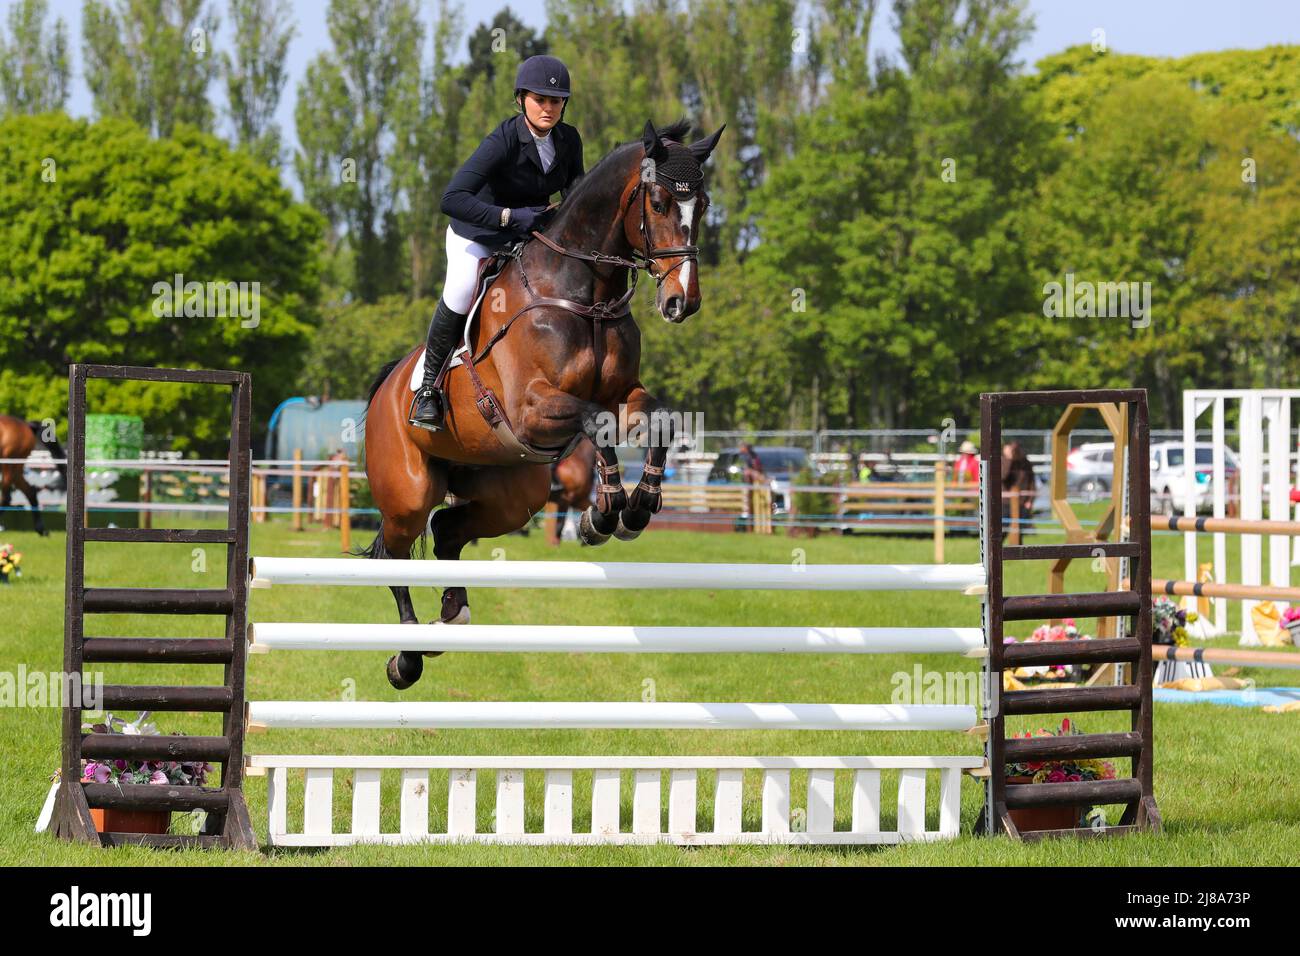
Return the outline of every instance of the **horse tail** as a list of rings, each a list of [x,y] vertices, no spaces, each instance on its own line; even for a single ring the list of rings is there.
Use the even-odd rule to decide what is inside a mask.
[[[368,388],[366,404],[368,409],[378,390],[402,359],[399,358],[387,363],[381,368]]]
[[[373,559],[390,559],[394,557],[384,544],[382,520],[380,526],[373,541],[367,546],[352,549],[348,553],[355,556]],[[426,555],[427,530],[419,536],[413,544],[410,557],[414,559],[424,559]]]
[[[364,547],[352,549],[349,553],[356,556],[374,559],[383,559],[391,557],[383,541],[382,524],[371,544]]]

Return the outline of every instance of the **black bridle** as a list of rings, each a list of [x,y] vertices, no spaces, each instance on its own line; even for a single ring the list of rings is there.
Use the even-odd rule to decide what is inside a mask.
[[[662,282],[678,268],[688,262],[694,262],[698,265],[699,246],[693,244],[680,246],[652,248],[647,226],[647,206],[650,189],[645,181],[641,179],[633,191],[623,212],[624,217],[640,193],[641,203],[641,214],[638,230],[645,248],[644,253],[634,249],[633,256],[642,261],[642,266],[649,275],[656,280],[657,286],[662,286]],[[655,260],[659,258],[681,256],[680,260],[668,269],[659,273],[655,273]],[[699,222],[708,206],[708,198],[701,188],[693,195],[698,199],[702,199]]]
[[[530,234],[557,254],[601,265],[627,268],[629,272],[629,287],[626,293],[617,300],[592,305],[608,317],[620,317],[628,313],[627,306],[635,294],[640,273],[643,268],[655,280],[657,290],[671,274],[687,262],[694,262],[698,265],[699,246],[694,244],[665,247],[652,247],[647,226],[648,216],[647,207],[650,191],[646,182],[642,179],[629,195],[620,215],[620,221],[625,217],[639,197],[641,204],[638,231],[644,246],[644,251],[633,248],[631,259],[601,252],[587,252],[566,248],[535,230]],[[709,206],[709,198],[702,188],[694,194],[702,203],[696,223],[700,222]],[[656,271],[655,259],[680,256],[678,262],[661,271]],[[522,246],[514,254],[525,288],[531,291],[522,263]]]

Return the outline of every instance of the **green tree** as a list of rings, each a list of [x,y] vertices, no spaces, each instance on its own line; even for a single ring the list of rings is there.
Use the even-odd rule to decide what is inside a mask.
[[[1300,97],[1296,96],[1296,77],[1300,75],[1300,46],[1270,46],[1259,50],[1231,50],[1202,53],[1179,58],[1160,58],[1110,52],[1096,52],[1088,46],[1076,46],[1040,60],[1027,82],[1039,95],[1042,112],[1069,136],[1083,129],[1083,113],[1114,87],[1153,74],[1199,94],[1231,104],[1252,104],[1264,110],[1267,123],[1274,133],[1300,135]]]
[[[68,362],[243,369],[255,375],[255,413],[267,416],[296,374],[317,316],[321,222],[316,213],[294,200],[271,169],[209,135],[181,126],[173,139],[155,140],[129,121],[74,121],[60,113],[0,120],[0,166],[14,173],[0,181],[0,261],[5,264],[5,281],[0,284],[0,407],[31,417],[58,416],[65,403]],[[96,394],[97,409],[140,414],[151,432],[174,435],[179,445],[214,450],[228,439],[228,395],[139,382]],[[218,310],[212,302],[190,316],[166,294],[180,274],[185,282],[250,284],[240,303],[257,311]]]
[[[764,333],[780,336],[797,360],[787,403],[777,414],[811,425],[896,426],[919,421],[937,425],[1004,373],[1019,345],[1012,319],[1026,311],[1034,293],[1015,225],[1016,210],[1032,193],[1038,159],[1050,132],[1031,112],[1015,74],[1014,53],[1028,32],[1018,3],[993,0],[959,4],[942,0],[898,0],[893,9],[902,46],[900,63],[881,63],[871,75],[857,46],[830,30],[836,45],[818,55],[833,77],[821,104],[798,119],[793,156],[776,166],[751,200],[761,235],[746,274],[772,320]]]
[[[205,0],[117,0],[115,6],[96,0],[86,0],[83,12],[85,78],[92,93],[97,117],[127,117],[159,137],[170,136],[178,123],[186,123],[208,132],[213,128],[213,111],[206,94],[218,68],[213,45],[219,21]]]
[[[794,110],[794,19],[796,4],[791,0],[775,0],[765,3],[747,3],[740,0],[696,0],[689,7],[690,22],[685,34],[689,56],[678,68],[683,75],[683,95],[700,127],[710,132],[725,123],[728,129],[711,157],[709,179],[713,207],[706,241],[707,263],[740,255],[755,239],[748,211],[749,194],[764,180],[767,166],[788,144],[787,128],[778,119]]]
[[[409,288],[411,296],[434,298],[440,294],[439,279],[445,270],[445,247],[443,236],[447,223],[439,208],[443,190],[463,159],[458,129],[467,94],[460,79],[464,68],[450,64],[460,37],[460,13],[443,0],[439,0],[434,21],[432,67],[421,76],[419,98],[404,98],[393,115],[395,147],[389,164],[402,199],[401,220],[408,251]]]
[[[68,96],[70,72],[66,23],[62,18],[56,19],[51,32],[47,26],[48,0],[16,0],[8,10],[8,40],[0,29],[0,112],[33,114],[63,109]]]
[[[295,119],[301,148],[294,161],[307,198],[329,221],[339,235],[345,234],[354,256],[353,293],[363,301],[374,302],[380,295],[404,290],[408,272],[396,250],[402,245],[397,209],[400,187],[391,164],[396,117],[418,115],[421,83],[418,55],[424,33],[413,0],[331,0],[326,17],[333,49],[314,58],[299,89]]]
[[[565,118],[579,128],[583,137],[588,168],[615,146],[637,137],[648,118],[664,126],[683,112],[673,59],[659,56],[659,45],[683,45],[685,21],[665,4],[654,0],[634,0],[629,14],[620,0],[547,0],[547,41],[551,52],[569,65],[574,89]]]
[[[382,365],[405,354],[422,341],[436,301],[429,299],[410,300],[404,296],[385,296],[375,303],[331,303],[322,308],[322,323],[314,333],[299,376],[299,394],[318,394],[325,399],[361,399]]]
[[[469,61],[460,73],[462,85],[467,92],[478,77],[486,76],[490,83],[502,65],[500,55],[508,50],[513,52],[518,63],[530,57],[547,53],[546,41],[525,24],[506,6],[497,12],[490,23],[480,23],[468,38]],[[514,72],[512,67],[509,72],[512,81]]]
[[[221,71],[226,87],[229,114],[234,130],[236,141],[264,162],[277,167],[281,165],[281,135],[274,118],[286,80],[285,57],[294,32],[287,0],[230,0],[230,12],[236,52],[234,57],[223,51],[220,58]]]
[[[1073,136],[1064,145],[1061,166],[1043,185],[1039,200],[1025,220],[1042,284],[1066,281],[1150,284],[1150,316],[1136,324],[1119,316],[1027,317],[1038,331],[1040,363],[1023,369],[1026,387],[1071,383],[1083,387],[1142,383],[1152,390],[1153,420],[1174,421],[1179,415],[1184,387],[1263,387],[1293,378],[1299,371],[1296,325],[1300,258],[1294,238],[1300,225],[1300,154],[1290,137],[1278,134],[1272,110],[1263,104],[1235,105],[1197,93],[1172,70],[1148,72],[1125,82],[1108,82],[1098,98],[1087,97]]]

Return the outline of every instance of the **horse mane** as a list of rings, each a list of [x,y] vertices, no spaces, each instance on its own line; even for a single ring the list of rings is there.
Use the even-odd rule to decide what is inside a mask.
[[[687,118],[683,117],[673,123],[665,127],[658,128],[657,132],[661,139],[678,143],[684,145],[684,138],[691,128],[691,123]]]
[[[633,149],[642,147],[642,140],[638,138],[615,146],[586,173],[582,176],[557,208],[555,222],[559,220],[559,214],[567,208],[578,203],[586,193],[594,191],[597,186],[612,169],[621,167],[621,162]],[[690,131],[691,121],[684,117],[666,126],[655,128],[661,140],[680,143]]]

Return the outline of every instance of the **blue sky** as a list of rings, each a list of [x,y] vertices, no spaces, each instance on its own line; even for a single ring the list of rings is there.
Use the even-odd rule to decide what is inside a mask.
[[[1029,7],[1036,20],[1036,32],[1023,51],[1026,64],[1075,44],[1091,42],[1094,29],[1104,29],[1108,46],[1113,51],[1175,57],[1196,52],[1300,43],[1300,0],[1048,0],[1031,0]],[[297,84],[312,57],[330,46],[323,13],[327,0],[292,0],[298,34],[289,50],[289,80],[277,115],[288,145],[296,145],[293,118]],[[67,21],[73,42],[74,80],[69,110],[74,116],[90,115],[91,100],[82,75],[81,38],[81,0],[51,0],[51,11]],[[545,0],[515,0],[509,4],[488,0],[464,3],[466,32],[508,5],[521,20],[540,30],[545,24]],[[889,27],[888,2],[882,2],[874,32],[873,49],[889,52],[897,44]],[[580,89],[583,63],[568,64]],[[427,25],[435,5],[429,0],[420,0]],[[226,0],[214,0],[221,17],[225,17]],[[10,0],[0,0],[0,10],[7,10]],[[224,101],[224,96],[214,90],[214,98]]]

